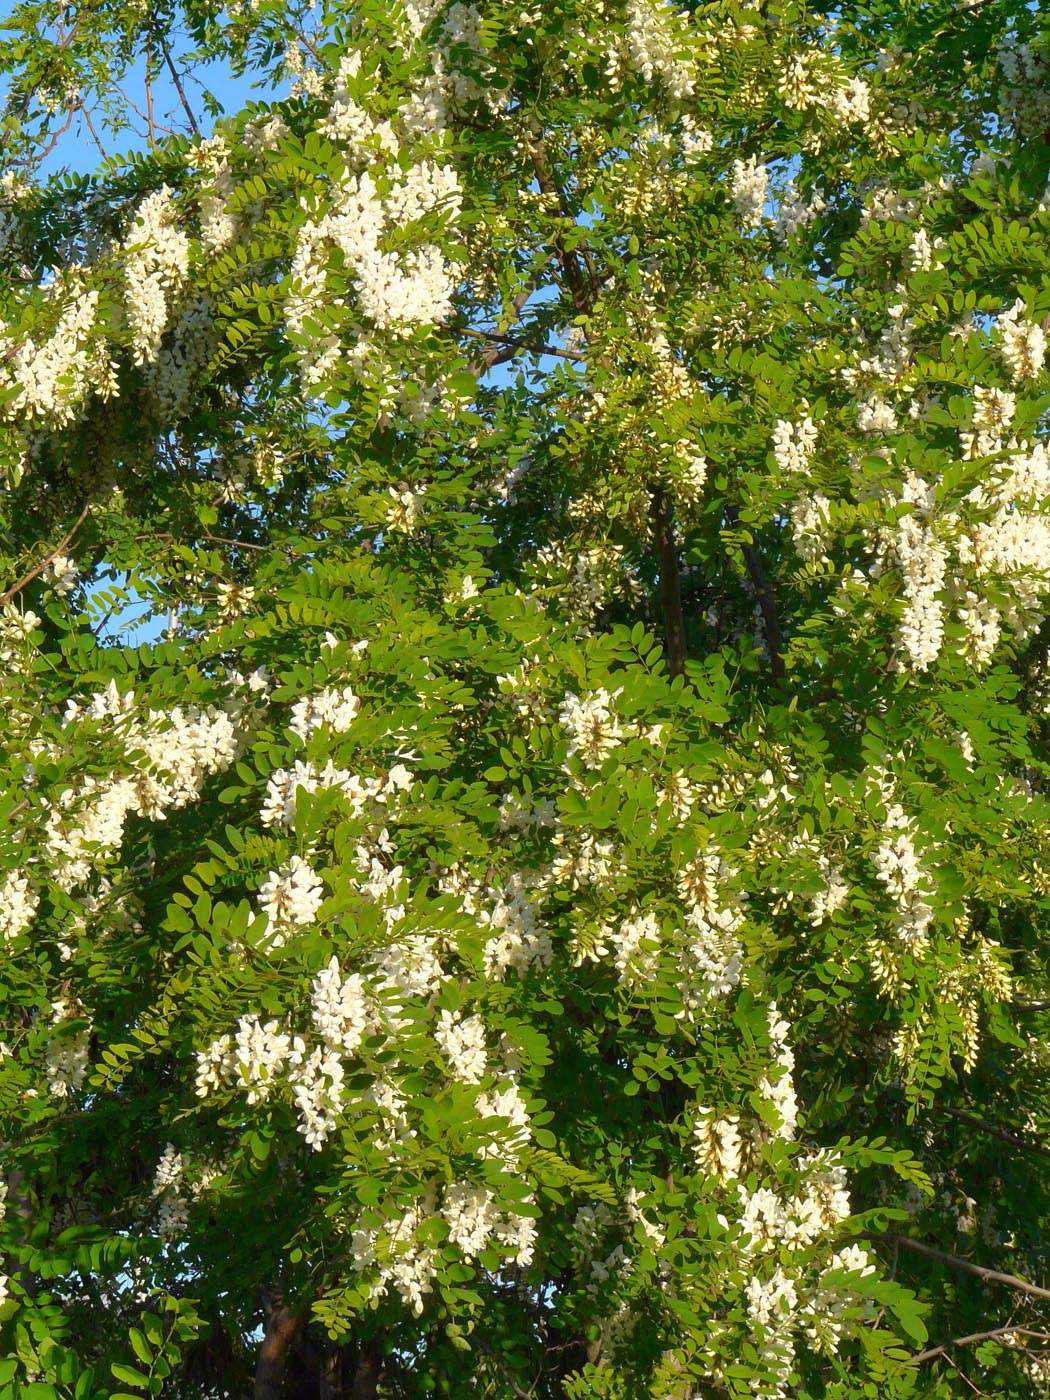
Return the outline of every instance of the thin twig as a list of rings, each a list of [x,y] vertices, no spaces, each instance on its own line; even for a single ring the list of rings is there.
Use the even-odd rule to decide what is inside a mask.
[[[51,563],[62,554],[73,538],[89,513],[90,503],[85,505],[76,521],[56,547],[52,550],[35,566],[15,584],[0,596],[0,605],[5,604],[43,571]]]
[[[1031,1283],[1015,1275],[1005,1273],[980,1266],[960,1257],[934,1248],[907,1237],[894,1234],[873,1234],[866,1237],[874,1241],[898,1245],[909,1250],[942,1263],[953,1269],[979,1278],[984,1282],[998,1284],[1034,1297],[1050,1300],[1050,1290]]]
[[[959,1364],[950,1357],[946,1355],[944,1359],[957,1372],[960,1377],[980,1400],[988,1400],[987,1394],[980,1389],[963,1371]]]
[[[185,112],[192,131],[196,135],[200,134],[199,127],[188,101],[179,75],[173,62],[166,40],[162,36],[160,41],[166,64],[172,77],[175,88]]]
[[[513,348],[513,350],[540,355],[545,355],[577,361],[582,361],[586,359],[585,355],[554,346],[530,344],[516,337],[493,332],[466,328],[462,328],[459,333],[470,338]]]
[[[959,1109],[945,1105],[938,1105],[939,1110],[973,1126],[990,1136],[1030,1153],[1050,1158],[1050,1149],[1038,1143],[996,1126],[976,1116]]]
[[[938,1346],[910,1357],[911,1362],[917,1365],[943,1355],[950,1349],[979,1343],[986,1340],[1021,1335],[1034,1338],[1040,1341],[1050,1340],[1050,1334],[1033,1330],[1016,1324],[1008,1324],[1000,1327],[951,1339]]]
[[[89,111],[85,106],[81,105],[79,111],[97,148],[104,159],[107,159],[107,153],[101,141],[90,115]]]
[[[148,137],[148,141],[151,149],[156,146],[155,134],[154,113],[151,74],[153,67],[153,36],[151,32],[147,38],[144,81],[145,85]]]

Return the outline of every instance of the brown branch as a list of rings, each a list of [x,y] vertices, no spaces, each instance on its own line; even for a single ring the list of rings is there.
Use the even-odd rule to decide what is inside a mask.
[[[473,339],[492,343],[497,346],[511,347],[513,353],[524,352],[539,355],[547,355],[577,361],[585,360],[585,356],[579,353],[548,345],[534,345],[515,337],[494,332],[463,328],[458,333]],[[499,351],[490,356],[486,353],[486,368],[503,361],[503,357]]]
[[[167,44],[163,37],[160,40],[165,61],[171,75],[175,88],[187,117],[191,129],[194,134],[200,136],[200,129],[187,99],[181,80],[173,61]]]
[[[55,559],[62,554],[73,538],[89,513],[90,503],[85,505],[76,521],[57,546],[46,555],[43,560],[26,573],[20,580],[0,596],[0,605],[5,604],[43,571]]]
[[[148,142],[151,149],[156,146],[156,140],[152,86],[153,56],[153,37],[151,33],[147,38],[144,81],[145,85],[147,119],[148,131]]]
[[[98,149],[103,159],[107,159],[107,152],[100,138],[92,120],[89,111],[85,106],[81,105],[78,110],[85,123],[97,149]]]
[[[980,1266],[960,1257],[934,1248],[904,1236],[893,1234],[873,1234],[866,1237],[874,1241],[898,1245],[909,1250],[942,1263],[958,1271],[972,1275],[988,1283],[993,1283],[1016,1290],[1030,1296],[1050,1300],[1050,1290],[1031,1283],[1015,1275],[1005,1273]]]
[[[777,602],[773,585],[766,572],[759,552],[752,539],[751,543],[741,545],[741,549],[762,618],[771,672],[774,680],[779,681],[784,677],[785,671],[783,659],[783,636],[780,625]],[[731,524],[737,527],[740,523],[739,512],[734,505],[726,505],[726,515]]]
[[[1050,1149],[1037,1142],[1024,1138],[1004,1129],[998,1127],[962,1110],[944,1105],[938,1105],[940,1111],[969,1124],[986,1134],[1022,1150],[1045,1157],[1050,1158]]]
[[[658,486],[651,494],[651,524],[659,574],[659,590],[669,671],[672,678],[683,674],[687,655],[686,648],[677,549],[670,503],[666,490]]]
[[[945,1354],[949,1349],[979,1343],[986,1340],[1019,1335],[1032,1337],[1040,1341],[1050,1340],[1050,1334],[1011,1324],[1000,1327],[951,1339],[935,1347],[910,1357],[911,1362],[917,1365]]]
[[[585,277],[575,252],[566,248],[559,236],[552,238],[552,246],[561,265],[574,307],[578,316],[590,316],[593,299],[586,285]],[[546,148],[538,123],[533,123],[530,131],[529,154],[540,190],[545,195],[555,197],[562,217],[571,218],[563,193],[553,177],[547,157]]]

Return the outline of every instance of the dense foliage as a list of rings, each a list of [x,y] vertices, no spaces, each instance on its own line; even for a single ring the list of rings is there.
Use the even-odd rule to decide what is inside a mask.
[[[1019,0],[667,6],[657,0],[283,2],[15,3],[0,34],[5,166],[0,182],[0,812],[0,1396],[380,1400],[446,1394],[554,1400],[1030,1396],[1050,1389],[1050,1114],[1046,921],[1050,912],[1050,376],[1050,22]],[[148,624],[126,639],[112,621],[132,606]]]

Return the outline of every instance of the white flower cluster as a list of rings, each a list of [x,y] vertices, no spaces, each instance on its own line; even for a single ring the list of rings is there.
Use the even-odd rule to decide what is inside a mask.
[[[852,1214],[845,1169],[833,1153],[792,1148],[788,1159],[798,1182],[784,1191],[775,1180],[756,1178],[754,1168],[762,1159],[750,1156],[738,1116],[700,1107],[695,1113],[693,1149],[699,1170],[720,1189],[725,1209],[718,1222],[727,1230],[738,1232],[746,1280],[742,1288],[751,1340],[762,1360],[762,1384],[755,1392],[769,1400],[780,1400],[788,1394],[787,1385],[799,1337],[803,1334],[818,1351],[831,1355],[838,1349],[849,1320],[864,1309],[856,1284],[875,1269],[864,1249],[852,1245],[829,1254],[821,1248]],[[793,1136],[796,1110],[791,1075],[794,1062],[787,1044],[789,1028],[772,1004],[768,1014],[773,1062],[759,1084],[760,1094],[776,1108],[774,1134],[788,1142]],[[767,1132],[757,1121],[751,1130],[759,1143]]]
[[[678,892],[687,910],[685,922],[675,937],[677,984],[683,1000],[683,1016],[692,1019],[704,1013],[712,1002],[726,997],[740,981],[743,971],[743,951],[738,935],[745,919],[743,898],[729,887],[737,874],[715,847],[707,847],[683,867],[677,877]]]
[[[925,229],[920,226],[912,236],[905,254],[905,265],[908,272],[912,274],[931,270],[935,261],[935,247]]]
[[[613,957],[621,982],[628,986],[640,986],[649,980],[657,967],[661,944],[661,932],[659,920],[653,912],[643,914],[636,911],[633,916],[622,921],[618,926],[613,947]]]
[[[386,523],[390,530],[408,535],[413,534],[417,527],[420,509],[425,498],[425,490],[421,488],[414,491],[404,487],[387,489],[393,502],[386,515]]]
[[[336,733],[347,732],[360,711],[360,702],[350,686],[340,688],[328,688],[320,692],[306,696],[296,702],[292,709],[292,718],[288,728],[305,742],[322,726],[328,726]]]
[[[9,665],[20,660],[22,656],[31,646],[31,634],[41,623],[40,617],[32,611],[21,612],[9,602],[0,608],[0,662]]]
[[[181,1193],[181,1188],[185,1163],[181,1154],[168,1142],[155,1169],[152,1192],[158,1203],[157,1234],[163,1241],[175,1240],[185,1227],[188,1218],[189,1202]]]
[[[826,557],[832,538],[830,515],[831,502],[822,492],[816,490],[811,492],[800,491],[791,502],[789,513],[793,542],[800,559],[806,562],[814,562]]]
[[[234,188],[233,174],[229,159],[229,149],[223,137],[217,135],[203,141],[189,153],[188,162],[203,172],[206,177],[199,197],[201,245],[206,254],[217,255],[228,249],[235,240],[237,233],[237,223],[229,207]]]
[[[1042,134],[1050,123],[1050,67],[1044,45],[1020,41],[1015,32],[1002,39],[996,54],[1003,81],[1000,97],[1000,111],[1005,122],[1012,126],[1019,136]]]
[[[684,32],[676,33],[673,23],[675,12],[672,8],[645,0],[629,0],[625,13],[624,50],[623,57],[629,70],[639,75],[648,83],[658,78],[673,99],[679,100],[693,94],[696,76],[695,63],[683,55],[687,52]],[[615,82],[618,65],[614,57],[611,76]]]
[[[205,1097],[221,1088],[233,1085],[247,1089],[247,1103],[252,1104],[264,1101],[274,1088],[278,1076],[286,1066],[300,1064],[305,1056],[305,1044],[302,1039],[285,1032],[275,1019],[262,1024],[257,1015],[246,1015],[239,1020],[236,1032],[222,1035],[197,1054],[196,1092],[199,1097]]]
[[[0,943],[11,941],[28,928],[38,908],[39,896],[32,887],[29,878],[17,870],[10,870],[0,884]]]
[[[892,543],[892,550],[903,576],[905,603],[898,634],[913,670],[926,671],[939,655],[944,639],[944,608],[940,594],[944,586],[948,557],[947,548],[937,537],[932,519],[934,490],[918,477],[909,476],[904,483],[903,497],[912,507],[911,513],[901,516]]]
[[[190,240],[180,227],[170,188],[164,187],[142,199],[124,244],[125,302],[135,362],[141,365],[156,361],[170,316],[170,303],[183,288],[188,277]]]
[[[816,449],[818,433],[817,426],[807,413],[796,422],[780,418],[775,425],[772,438],[774,456],[779,469],[788,477],[806,477]]]
[[[630,595],[637,586],[637,577],[620,546],[607,541],[571,550],[561,543],[543,546],[536,553],[531,565],[539,582],[555,596],[569,617],[579,625],[582,632],[587,633],[597,614],[616,596]]]
[[[931,902],[934,892],[931,880],[920,859],[915,843],[917,828],[898,803],[890,802],[887,807],[885,834],[873,857],[876,873],[896,907],[895,931],[897,938],[909,949],[918,949],[926,945],[928,928],[933,921],[934,911]]]
[[[484,1024],[480,1017],[474,1016],[464,1018],[458,1013],[442,1010],[434,1034],[435,1042],[448,1064],[453,1076],[467,1083],[480,1084],[488,1068],[486,1040]]]
[[[417,1202],[392,1223],[378,1227],[359,1224],[352,1236],[352,1263],[357,1272],[372,1272],[371,1293],[376,1298],[391,1288],[417,1316],[423,1312],[426,1296],[432,1289],[437,1259],[436,1251],[418,1238],[430,1220],[443,1219],[450,1240],[466,1258],[476,1258],[485,1248],[498,1247],[516,1263],[525,1265],[532,1260],[536,1230],[532,1217],[500,1212],[491,1193],[485,1187],[469,1182],[454,1182],[447,1187],[439,1206],[436,1188],[431,1184]]]
[[[714,1177],[722,1186],[739,1177],[743,1160],[743,1145],[739,1129],[739,1117],[733,1114],[718,1118],[712,1110],[701,1106],[697,1111],[693,1135],[693,1148],[699,1168],[705,1175]]]
[[[706,912],[696,909],[690,910],[685,926],[677,940],[679,987],[683,1002],[682,1017],[694,1019],[706,1012],[712,1001],[723,999],[740,983],[743,970],[743,951],[737,934],[744,921],[743,910],[736,903]]]
[[[62,1031],[49,1040],[46,1052],[45,1069],[49,1090],[53,1097],[64,1098],[80,1089],[86,1076],[89,1063],[90,1044],[92,1032],[89,1026],[75,1032]],[[51,1025],[59,1029],[64,1023],[90,1018],[86,1009],[61,997],[51,1003]]]
[[[962,503],[952,506],[938,505],[936,486],[911,473],[882,499],[894,510],[895,522],[878,528],[873,539],[877,554],[874,577],[888,568],[900,570],[904,600],[897,636],[908,667],[926,671],[936,661],[944,645],[947,610],[952,606],[963,631],[959,652],[978,669],[989,664],[1002,635],[1009,632],[1021,640],[1032,634],[1045,615],[1050,579],[1050,521],[1043,506],[1050,493],[1050,453],[1045,442],[1026,442],[1010,432],[1017,405],[1014,392],[994,387],[974,387],[972,425],[960,433],[961,454],[968,459],[999,457]],[[910,508],[901,515],[899,505]]]
[[[854,76],[829,91],[824,98],[824,105],[831,116],[842,126],[847,127],[857,124],[866,125],[870,117],[871,90],[866,80],[858,76]]]
[[[618,693],[601,688],[582,698],[571,692],[566,693],[559,714],[559,720],[569,736],[567,759],[579,754],[585,767],[598,769],[623,738],[624,731],[611,706]]]
[[[112,723],[129,754],[135,755],[139,766],[131,775],[102,779],[87,775],[77,788],[66,789],[52,806],[46,822],[50,876],[66,890],[74,888],[119,847],[128,815],[134,813],[155,821],[195,800],[209,776],[230,766],[237,754],[240,740],[231,714],[215,710],[193,710],[177,707],[169,712],[148,710],[143,717],[136,712],[134,692],[120,693],[113,683],[84,705],[69,701],[63,721],[65,727]]]
[[[41,575],[42,580],[52,588],[56,594],[65,597],[74,591],[79,580],[79,572],[74,561],[59,553],[51,559]]]
[[[850,894],[850,885],[843,875],[841,867],[833,862],[826,854],[819,854],[817,861],[817,872],[823,881],[823,886],[810,896],[810,923],[817,928],[845,906]]]
[[[408,335],[414,327],[438,324],[448,318],[459,273],[435,242],[405,243],[404,231],[426,216],[439,216],[447,225],[457,219],[462,195],[455,170],[428,157],[408,165],[388,123],[375,123],[341,87],[327,119],[353,139],[337,200],[318,220],[308,219],[300,230],[292,266],[292,289],[285,306],[286,324],[299,352],[301,377],[306,390],[318,388],[342,363],[366,378],[377,353],[371,332],[394,339]],[[328,290],[332,251],[337,250],[356,287],[357,309],[370,331],[355,324],[356,345],[347,354],[341,341],[345,315],[334,310],[344,302]],[[387,166],[382,189],[369,169],[354,169],[362,160],[375,160],[381,149]]]
[[[76,272],[62,275],[48,291],[46,300],[60,308],[50,336],[39,345],[30,335],[20,334],[11,340],[0,358],[0,388],[5,389],[0,416],[25,430],[34,425],[60,428],[76,420],[87,395],[93,391],[108,399],[117,393],[116,373],[101,328],[95,329],[99,295],[96,289],[85,289],[78,284]],[[0,342],[7,340],[4,326],[0,323]]]
[[[1000,352],[1014,382],[1030,378],[1040,373],[1044,365],[1046,350],[1046,338],[1043,328],[1027,319],[1024,300],[1018,298],[1009,309],[1000,316],[998,322]]]
[[[294,854],[277,872],[271,872],[259,891],[259,908],[268,920],[267,941],[270,948],[283,946],[289,931],[313,923],[324,897],[321,880],[305,859]]]
[[[771,1047],[773,1052],[772,1071],[764,1076],[758,1086],[760,1095],[773,1107],[776,1122],[775,1135],[785,1140],[793,1140],[796,1131],[798,1108],[792,1077],[795,1065],[794,1055],[787,1041],[788,1024],[780,1019],[775,1005],[770,1005],[768,1017]]]
[[[766,166],[758,161],[758,157],[752,156],[745,161],[738,159],[733,161],[730,172],[732,200],[744,228],[755,228],[761,225],[768,196],[768,172]]]
[[[6,1213],[6,1203],[8,1191],[7,1185],[2,1176],[0,1176],[0,1224],[2,1224]],[[6,1274],[0,1273],[0,1307],[5,1302],[9,1295],[9,1278]]]
[[[812,190],[807,197],[792,183],[780,201],[777,217],[777,228],[779,237],[786,240],[793,238],[814,223],[827,208],[827,201],[819,191]]]
[[[356,973],[343,979],[337,959],[333,956],[328,965],[313,979],[311,997],[313,1026],[329,1048],[344,1054],[351,1054],[356,1051],[365,1035],[374,1027],[376,1020],[373,1005],[362,976]]]
[[[780,94],[787,105],[802,111],[818,104],[824,83],[817,64],[819,50],[810,50],[793,54],[787,57],[778,77],[778,87]]]
[[[515,876],[499,893],[493,905],[478,911],[478,922],[495,934],[486,945],[484,956],[486,976],[497,978],[506,970],[514,969],[521,977],[533,967],[542,968],[549,966],[553,956],[553,949],[550,937],[538,924],[537,912],[520,877]]]
[[[859,430],[866,435],[890,434],[898,431],[898,423],[896,413],[891,404],[878,394],[872,393],[858,401],[857,410],[857,422]]]
[[[395,764],[384,777],[364,778],[334,766],[330,761],[320,770],[311,762],[299,760],[289,769],[277,769],[268,780],[260,816],[264,824],[289,829],[294,825],[297,793],[301,790],[307,792],[338,791],[348,804],[351,817],[360,816],[371,805],[390,807],[411,790],[414,780],[411,772],[404,763]]]
[[[510,1172],[516,1169],[521,1151],[526,1147],[530,1139],[531,1119],[517,1084],[512,1078],[507,1078],[494,1090],[480,1093],[475,1101],[475,1107],[483,1128],[489,1132],[489,1140],[478,1149],[478,1156],[484,1160],[499,1160]]]
[[[899,302],[887,307],[888,320],[880,333],[877,345],[868,353],[860,356],[855,364],[844,366],[839,376],[848,387],[856,389],[870,381],[891,385],[896,384],[910,365],[913,354],[913,328],[904,302]]]
[[[306,1039],[274,1019],[264,1023],[255,1015],[242,1016],[235,1032],[221,1035],[197,1056],[196,1093],[203,1098],[228,1087],[245,1090],[248,1105],[264,1101],[283,1084],[298,1110],[300,1133],[314,1150],[320,1149],[336,1129],[343,1104],[345,1079],[345,1058],[356,1055],[365,1037],[382,1029],[378,1003],[363,975],[357,972],[344,978],[335,956],[313,979],[311,990],[311,1029],[320,1042],[309,1050]]]

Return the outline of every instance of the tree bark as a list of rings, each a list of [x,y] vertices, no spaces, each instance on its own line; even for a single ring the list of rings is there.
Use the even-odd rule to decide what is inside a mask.
[[[752,538],[752,543],[740,546],[762,618],[771,673],[775,681],[783,679],[785,672],[783,657],[783,638],[774,588],[765,569],[761,556]],[[739,512],[734,505],[726,505],[726,517],[733,526],[740,525]]]
[[[382,1350],[380,1338],[376,1336],[368,1340],[363,1346],[357,1362],[351,1392],[350,1400],[375,1400],[378,1392],[378,1385],[382,1364]]]
[[[264,1335],[257,1361],[254,1388],[254,1400],[281,1400],[283,1379],[289,1349],[305,1323],[306,1309],[294,1315],[280,1297],[267,1291],[263,1296],[264,1319]]]

